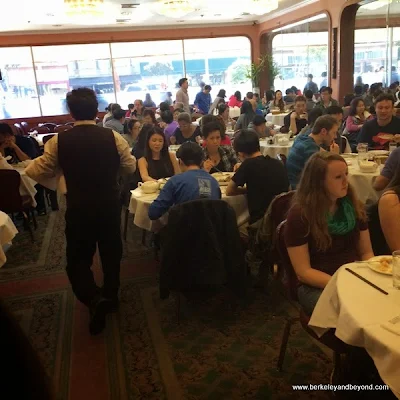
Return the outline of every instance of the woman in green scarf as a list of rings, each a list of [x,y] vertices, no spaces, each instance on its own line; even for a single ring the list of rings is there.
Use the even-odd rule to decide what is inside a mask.
[[[339,155],[328,152],[321,152],[313,155],[306,164],[284,227],[284,237],[290,259],[299,281],[298,294],[299,301],[306,313],[311,315],[322,291],[338,268],[345,264],[359,260],[366,260],[374,256],[371,245],[366,215],[364,207],[349,184],[347,166],[345,160]]]

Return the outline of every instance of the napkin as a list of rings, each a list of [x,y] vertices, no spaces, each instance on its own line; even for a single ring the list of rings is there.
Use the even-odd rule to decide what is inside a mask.
[[[388,322],[381,324],[381,327],[395,334],[400,336],[400,315],[398,316],[397,316],[388,321]]]
[[[1,153],[0,155],[0,169],[4,169],[11,170],[14,168],[8,163],[6,158],[2,157]]]

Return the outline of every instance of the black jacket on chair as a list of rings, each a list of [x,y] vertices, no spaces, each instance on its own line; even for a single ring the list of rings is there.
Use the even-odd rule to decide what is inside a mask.
[[[169,290],[183,291],[204,285],[222,285],[227,283],[231,290],[239,296],[245,296],[246,278],[246,267],[234,210],[225,201],[204,199],[183,203],[172,208],[169,213],[168,223],[161,233],[161,248],[160,297],[166,299],[169,295]]]

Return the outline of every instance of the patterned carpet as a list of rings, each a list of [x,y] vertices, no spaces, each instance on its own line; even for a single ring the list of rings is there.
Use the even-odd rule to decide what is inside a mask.
[[[329,392],[292,392],[291,384],[328,383],[332,366],[331,361],[310,339],[300,326],[294,326],[282,373],[276,372],[276,364],[285,318],[297,312],[272,285],[268,295],[255,290],[249,307],[233,309],[225,293],[220,293],[189,305],[191,310],[181,314],[181,319],[177,321],[175,295],[163,301],[158,298],[157,277],[158,264],[153,260],[152,250],[141,245],[141,232],[129,220],[128,241],[124,246],[122,269],[121,303],[119,312],[108,316],[106,332],[98,337],[91,337],[87,331],[88,311],[74,299],[65,274],[65,252],[63,202],[60,210],[38,219],[39,229],[35,232],[36,242],[32,245],[27,232],[21,232],[14,241],[13,246],[7,253],[8,262],[0,271],[0,292],[34,345],[54,383],[58,399],[65,400],[95,399],[100,400],[166,399],[170,400],[303,399],[329,399]],[[101,279],[99,258],[96,254],[93,267],[96,278]]]

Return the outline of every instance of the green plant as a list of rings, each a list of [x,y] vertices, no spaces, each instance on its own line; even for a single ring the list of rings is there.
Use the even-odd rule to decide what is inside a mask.
[[[279,65],[275,62],[272,55],[267,55],[267,61],[266,59],[268,75],[268,80],[271,87],[274,83],[275,78],[280,74],[280,69]]]
[[[251,80],[254,87],[259,87],[261,76],[264,71],[267,70],[269,80],[270,84],[273,84],[274,79],[280,72],[278,64],[274,61],[273,56],[269,54],[266,54],[260,57],[259,57],[256,63],[251,63],[251,65],[247,67],[246,72],[246,78]]]

